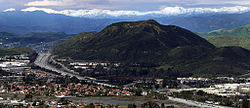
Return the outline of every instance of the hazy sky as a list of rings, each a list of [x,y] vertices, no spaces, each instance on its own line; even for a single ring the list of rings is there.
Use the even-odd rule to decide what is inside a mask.
[[[135,10],[140,11],[157,10],[166,7],[172,7],[176,6],[185,7],[220,7],[237,6],[241,6],[250,7],[250,0],[0,0],[0,9],[2,10],[10,8],[21,9],[29,7],[35,7],[50,8],[59,10],[68,9],[101,9],[122,10]]]

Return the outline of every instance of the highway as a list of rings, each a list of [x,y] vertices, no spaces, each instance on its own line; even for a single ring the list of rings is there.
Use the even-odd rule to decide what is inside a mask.
[[[51,55],[50,53],[39,53],[37,58],[34,63],[38,66],[42,68],[44,68],[48,70],[55,71],[53,72],[62,73],[60,74],[64,76],[67,75],[72,77],[74,76],[78,78],[80,80],[84,80],[87,78],[74,74],[64,71],[63,71],[52,66],[48,64],[49,59]]]
[[[51,57],[51,53],[47,52],[48,53],[39,53],[34,63],[38,66],[45,69],[50,70],[54,72],[60,73],[61,75],[65,76],[67,75],[71,77],[75,77],[79,79],[80,80],[82,80],[92,83],[99,85],[101,85],[111,87],[116,87],[116,86],[104,83],[98,82],[98,81],[93,79],[89,79],[89,77],[84,77],[77,74],[73,74],[77,72],[72,71],[74,70],[65,69],[61,70],[63,69],[59,69],[49,64],[48,65],[48,61],[49,61]],[[66,68],[65,65],[64,68]],[[68,70],[70,71],[65,71]]]
[[[223,106],[211,104],[200,102],[195,101],[191,100],[188,100],[179,98],[169,97],[169,100],[181,103],[186,104],[191,106],[195,106],[201,108],[233,108],[231,107]]]
[[[72,73],[73,74],[79,74],[73,70],[68,69],[66,66],[61,63],[56,61],[55,59],[54,61],[55,56],[51,56],[50,60],[52,60],[52,62],[61,66],[61,70]]]

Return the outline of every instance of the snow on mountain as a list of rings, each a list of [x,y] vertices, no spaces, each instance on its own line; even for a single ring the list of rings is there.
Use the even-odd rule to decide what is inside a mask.
[[[2,12],[6,12],[15,11],[17,10],[14,8],[8,8],[10,9],[6,9]]]
[[[160,10],[156,11],[149,11],[143,12],[137,11],[119,10],[105,10],[97,9],[87,10],[83,9],[75,10],[63,10],[59,11],[51,9],[45,8],[30,7],[25,9],[20,10],[22,11],[27,12],[41,11],[45,12],[49,14],[60,14],[68,16],[77,17],[97,17],[102,16],[107,17],[111,17],[130,16],[135,16],[154,15],[164,15],[168,16],[185,15],[203,14],[210,13],[224,13],[231,14],[238,13],[242,13],[250,11],[250,7],[236,6],[234,7],[230,7],[212,8],[193,8],[175,7],[166,7]]]

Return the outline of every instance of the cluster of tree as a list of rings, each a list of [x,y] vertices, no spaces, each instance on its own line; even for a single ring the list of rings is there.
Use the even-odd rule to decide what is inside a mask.
[[[4,48],[0,47],[0,57],[9,56],[17,55],[24,54],[28,54],[31,58],[35,58],[36,56],[36,52],[33,50],[29,48],[24,47],[12,48]]]
[[[165,100],[169,98],[166,96],[167,95],[156,93],[158,92],[151,92],[146,96],[151,98],[154,99]]]
[[[250,108],[250,100],[248,99],[244,99],[242,102],[242,108]]]
[[[101,66],[97,66],[97,67],[91,70],[76,69],[76,70],[80,75],[84,76],[88,76],[95,77],[97,78],[110,80],[111,83],[119,85],[130,83],[135,79],[148,77],[153,78],[164,78],[167,76],[171,76],[171,79],[179,77],[191,76],[193,74],[188,74],[179,72],[178,70],[174,68],[170,68],[166,69],[159,68],[159,65],[153,64],[155,63],[149,64],[149,63],[141,65],[142,64],[137,64],[137,65],[130,63],[132,64],[127,63],[125,64],[121,63],[119,67],[107,67],[110,69],[105,69]],[[171,84],[166,82],[165,84]],[[169,79],[168,77],[167,79]]]
[[[200,91],[187,91],[177,92],[179,93],[175,92],[174,91],[173,96],[176,97],[185,99],[198,101],[203,102],[209,101],[216,102],[220,102],[220,105],[235,107],[238,107],[242,105],[242,103],[238,101],[243,98],[245,97],[243,96],[235,96],[229,97],[223,96],[219,96],[211,94],[208,94],[204,92],[199,90]],[[245,102],[244,104],[246,104]]]
[[[152,101],[145,103],[141,105],[141,108],[174,108],[174,106],[169,106],[165,107],[164,103],[160,104],[160,105],[154,102],[150,102]]]
[[[11,76],[12,74],[13,73],[3,71],[0,67],[0,76]]]

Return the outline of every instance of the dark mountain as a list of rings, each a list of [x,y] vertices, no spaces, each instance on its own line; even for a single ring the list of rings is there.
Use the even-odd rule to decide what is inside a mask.
[[[53,49],[53,53],[62,57],[69,57],[78,60],[107,61],[113,61],[123,63],[142,63],[153,64],[156,66],[154,71],[146,71],[146,75],[153,76],[160,76],[158,77],[169,75],[179,76],[192,75],[204,76],[208,75],[217,76],[240,75],[246,73],[250,70],[250,51],[240,47],[228,47],[216,48],[204,39],[193,33],[177,26],[169,25],[168,26],[162,25],[153,20],[147,20],[149,21],[129,22],[114,23],[98,33],[81,33],[58,45]],[[118,71],[124,75],[129,75],[140,74],[140,71],[134,71],[133,67],[130,71]],[[131,74],[123,74],[127,72]],[[152,66],[151,68],[148,70],[152,70]],[[145,71],[141,72],[145,74]],[[137,73],[130,73],[135,72]]]
[[[95,34],[88,34],[84,33],[70,39],[61,44],[54,48],[54,53],[61,56],[68,56],[74,59],[96,60],[107,61],[132,62],[149,62],[160,61],[162,62],[167,59],[167,52],[174,48],[184,46],[196,46],[210,48],[214,48],[214,46],[206,41],[205,39],[201,38],[197,35],[185,29],[176,26],[170,25],[168,26],[162,25],[153,20],[147,20],[149,21],[130,22],[126,22],[116,23],[109,26],[100,32]]]

